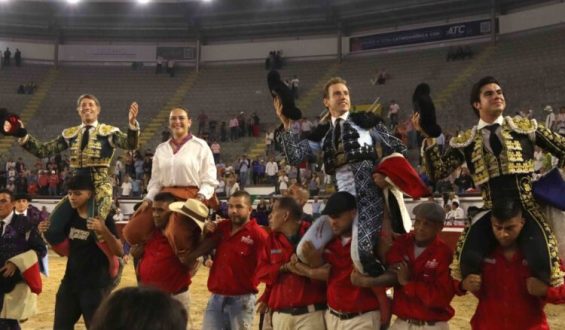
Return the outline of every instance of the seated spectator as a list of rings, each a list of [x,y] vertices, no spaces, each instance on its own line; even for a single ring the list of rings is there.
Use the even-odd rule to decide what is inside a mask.
[[[166,293],[154,288],[142,287],[128,287],[116,291],[101,304],[94,316],[90,328],[92,330],[117,330],[126,329],[149,330],[186,330],[188,319],[186,311],[180,302],[176,300]]]
[[[464,210],[460,206],[459,202],[454,200],[451,204],[451,208],[450,212],[446,215],[447,220],[451,220],[453,224],[456,221],[464,221],[465,219],[465,214]]]
[[[25,89],[23,84],[19,85],[19,86],[17,90],[17,94],[25,94]]]

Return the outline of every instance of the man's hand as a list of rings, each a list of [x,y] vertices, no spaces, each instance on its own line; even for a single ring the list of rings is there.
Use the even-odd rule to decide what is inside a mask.
[[[479,291],[481,286],[481,276],[479,275],[474,274],[470,274],[463,280],[462,285],[461,283],[463,289],[470,292],[475,293]]]
[[[13,263],[9,261],[6,261],[5,265],[1,268],[0,269],[0,273],[2,273],[2,276],[6,278],[14,275],[17,269],[16,265]]]
[[[286,130],[290,128],[290,119],[287,118],[283,113],[283,106],[281,101],[279,97],[277,96],[273,98],[273,105],[276,113],[278,117]]]
[[[299,263],[292,263],[292,261],[286,264],[285,268],[287,271],[297,275],[307,277],[307,273],[302,269],[298,267]]]
[[[135,216],[142,212],[147,208],[152,206],[152,201],[145,199],[147,200],[143,200],[143,201],[139,206],[135,212],[134,212],[132,216]]]
[[[38,228],[37,226],[39,232],[42,233],[46,232],[49,228],[50,224],[50,222],[49,220],[46,220],[42,221],[38,224]]]
[[[402,286],[406,285],[409,282],[410,278],[410,270],[407,263],[405,261],[401,261],[403,262],[393,265],[390,269],[392,270],[397,274],[398,283]]]
[[[265,302],[259,301],[257,301],[256,304],[256,312],[259,314],[264,314],[268,312],[268,306]]]
[[[101,235],[106,231],[108,230],[105,224],[105,222],[97,218],[92,217],[94,218],[88,218],[87,221],[87,227],[89,230],[93,230],[96,234]]]
[[[302,245],[302,253],[307,261],[310,262],[314,261],[320,258],[320,252],[316,249],[311,241],[305,241]]]
[[[134,102],[130,105],[128,118],[130,126],[135,126],[136,124],[136,119],[139,111],[139,107],[137,103],[138,102]]]
[[[372,176],[374,182],[379,188],[384,189],[385,189],[391,185],[384,179],[386,178],[383,174],[376,172],[377,173],[373,173]]]
[[[533,277],[529,277],[526,281],[527,289],[528,293],[533,296],[540,297],[545,297],[547,294],[548,289],[548,285],[543,282],[537,278]]]
[[[218,225],[217,223],[213,221],[208,221],[208,219],[205,223],[203,233],[214,233],[217,229]]]
[[[411,120],[412,124],[412,125],[415,131],[420,132],[422,132],[420,124],[420,113],[418,112],[413,113]]]
[[[354,268],[350,276],[350,280],[353,285],[359,287],[370,287],[367,280],[368,280],[368,276],[361,273],[355,268]]]

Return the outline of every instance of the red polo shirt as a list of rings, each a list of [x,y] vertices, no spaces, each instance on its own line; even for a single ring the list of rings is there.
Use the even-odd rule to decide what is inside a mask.
[[[217,247],[213,265],[210,271],[208,282],[208,288],[210,292],[223,295],[240,295],[258,292],[257,287],[258,283],[254,277],[260,253],[264,247],[267,237],[267,233],[254,221],[249,221],[238,231],[232,235],[232,225],[231,220],[220,221],[214,235],[220,235],[220,241]]]
[[[264,282],[269,288],[268,293],[264,296],[268,299],[267,304],[273,310],[305,306],[313,304],[326,303],[326,286],[325,282],[314,280],[288,272],[279,273],[279,270],[282,265],[290,261],[291,257],[295,252],[296,246],[293,245],[283,233],[272,232],[269,235],[263,252],[260,257],[256,275],[257,280]],[[302,221],[297,236],[302,237],[310,225],[309,223]]]
[[[351,244],[351,238],[343,246],[341,237],[337,237],[328,243],[324,252],[324,258],[331,266],[327,287],[327,298],[328,306],[339,312],[346,313],[368,312],[379,309],[378,301],[376,297],[370,289],[358,287],[353,285],[350,280],[350,276],[353,269],[353,265],[350,254]]]
[[[181,263],[171,247],[167,239],[160,230],[155,229],[150,238],[145,244],[143,256],[138,266],[138,270],[140,281],[144,285],[156,287],[166,292],[173,294],[178,293],[189,286],[191,281],[189,270]]]
[[[409,266],[411,277],[410,281],[404,286],[397,285],[394,289],[394,297],[392,305],[392,313],[403,319],[414,319],[422,321],[448,321],[454,314],[454,309],[449,305],[454,295],[454,284],[450,272],[449,266],[452,260],[452,250],[438,237],[426,247],[419,256],[415,257],[414,235],[412,233],[403,235],[395,240],[387,256],[387,264],[393,264],[405,261]]]
[[[527,294],[526,279],[532,275],[525,259],[520,251],[516,252],[510,262],[503,255],[502,249],[499,247],[484,260],[482,266],[482,275],[481,288],[476,294],[479,302],[471,323],[473,329],[489,329],[512,330],[518,327],[522,329],[549,329],[543,309],[545,303],[543,299]]]

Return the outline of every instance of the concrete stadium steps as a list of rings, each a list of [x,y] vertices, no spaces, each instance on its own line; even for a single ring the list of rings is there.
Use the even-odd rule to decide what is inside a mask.
[[[338,74],[347,81],[350,88],[352,105],[369,105],[379,98],[382,106],[382,116],[386,117],[388,105],[391,100],[396,100],[401,107],[400,116],[401,120],[408,118],[412,111],[412,105],[411,98],[415,87],[422,82],[428,82],[432,88],[432,93],[446,87],[455,72],[460,72],[465,66],[464,61],[446,62],[445,57],[448,48],[430,49],[407,52],[388,53],[384,52],[362,57],[356,56],[347,57],[340,66]],[[391,76],[384,85],[373,85],[370,81],[379,69],[383,69]]]
[[[101,103],[100,121],[105,123],[127,129],[127,118],[129,105],[134,101],[138,102],[140,106],[139,120],[142,127],[151,119],[157,115],[163,106],[174,93],[190,72],[185,68],[180,68],[174,78],[164,74],[156,75],[153,68],[145,68],[134,70],[128,67],[102,66],[98,67],[86,66],[64,66],[59,69],[60,75],[58,80],[49,92],[41,110],[45,115],[41,121],[32,121],[29,126],[31,131],[41,139],[52,138],[64,128],[70,126],[77,125],[78,119],[76,112],[76,101],[79,95],[87,93],[93,94],[98,97]],[[50,128],[57,127],[55,131]]]
[[[37,112],[44,101],[50,89],[58,78],[59,71],[53,67],[46,73],[45,78],[37,83],[38,87],[30,99],[19,114],[24,125],[25,126],[34,119],[42,119],[37,114]],[[0,143],[0,154],[8,153],[11,148],[15,143],[15,139],[12,137],[3,137]],[[20,148],[18,144],[16,147]]]
[[[337,75],[339,68],[339,63],[330,63],[326,68],[323,73],[319,75],[317,80],[315,84],[307,91],[303,97],[299,98],[297,105],[303,111],[303,115],[312,119],[319,115],[319,114],[323,108],[322,99],[323,92],[323,88],[327,81],[331,78]]]
[[[499,39],[489,60],[484,62],[468,79],[465,86],[454,92],[454,96],[445,104],[443,113],[448,114],[447,125],[463,125],[463,127],[473,124],[477,120],[469,104],[469,94],[472,84],[479,80],[482,76],[492,75],[501,82],[507,103],[506,115],[513,115],[520,110],[533,109],[535,118],[542,122],[546,119],[543,109],[548,104],[553,106],[554,112],[558,112],[558,107],[565,104],[565,67],[563,60],[565,56],[565,27],[562,26],[542,31],[533,31],[523,34],[503,36]]]

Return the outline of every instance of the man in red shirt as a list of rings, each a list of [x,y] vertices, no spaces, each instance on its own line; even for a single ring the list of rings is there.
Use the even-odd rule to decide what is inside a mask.
[[[228,203],[229,220],[221,221],[217,223],[208,223],[205,228],[208,237],[187,258],[191,260],[201,255],[209,253],[212,249],[216,249],[214,261],[208,278],[208,289],[212,294],[206,309],[202,329],[212,330],[229,329],[235,330],[252,328],[253,315],[258,283],[255,276],[260,253],[264,248],[267,237],[267,233],[254,221],[250,219],[252,209],[251,196],[245,191],[239,191],[230,196]]]
[[[188,318],[190,321],[190,305],[189,286],[191,283],[191,268],[192,264],[184,264],[182,260],[175,253],[167,238],[164,234],[165,229],[169,220],[170,216],[181,216],[172,213],[169,205],[177,201],[176,197],[170,193],[166,192],[162,192],[157,194],[154,198],[152,211],[155,227],[150,237],[144,244],[142,248],[136,249],[141,256],[137,271],[138,271],[140,285],[152,286],[162,290],[170,294],[176,299],[180,301],[187,310]],[[185,202],[180,202],[192,213],[182,212],[190,225],[202,229],[204,222],[208,215],[208,208],[201,202],[195,199],[190,199]]]
[[[326,246],[323,252],[316,250],[313,244],[309,241],[304,242],[302,249],[303,255],[307,262],[312,268],[307,268],[305,271],[309,277],[319,279],[327,278],[327,297],[328,309],[325,315],[327,329],[334,330],[351,329],[360,330],[379,329],[380,321],[379,302],[371,289],[354,286],[349,279],[354,268],[351,256],[351,239],[353,223],[357,215],[356,202],[355,197],[348,192],[340,191],[330,197],[322,214],[328,215],[331,228],[335,236]],[[301,270],[306,267],[298,263],[294,266]],[[323,264],[327,263],[329,267]]]
[[[256,274],[256,278],[267,285],[266,293],[260,298],[259,311],[266,304],[273,313],[272,318],[273,330],[291,329],[325,330],[324,315],[326,308],[326,287],[325,282],[311,279],[304,276],[305,274],[294,267],[296,256],[296,246],[306,231],[310,227],[310,223],[301,220],[302,208],[292,197],[283,197],[275,202],[269,218],[269,225],[272,231],[267,240],[266,245],[260,258]]]
[[[420,328],[441,330],[449,328],[447,322],[454,314],[454,309],[449,305],[454,295],[454,284],[449,271],[453,252],[437,235],[442,231],[445,217],[445,212],[441,206],[434,202],[423,202],[416,206],[413,211],[415,219],[413,232],[403,235],[395,240],[387,255],[386,259],[389,266],[387,273],[395,274],[394,296],[392,306],[392,311],[397,317],[395,323],[391,326],[390,330],[404,330]],[[352,283],[362,287],[370,287],[383,285],[385,275],[378,277],[369,277],[354,271],[351,276]]]
[[[497,244],[493,251],[483,260],[482,271],[480,275],[469,274],[459,285],[460,291],[470,291],[480,300],[471,322],[472,329],[549,329],[543,308],[546,302],[553,303],[565,303],[564,286],[551,287],[534,277],[519,247],[518,240],[529,239],[529,237],[522,237],[521,232],[525,224],[525,220],[522,214],[521,204],[517,200],[507,199],[494,201],[491,216],[491,222],[492,232]]]

